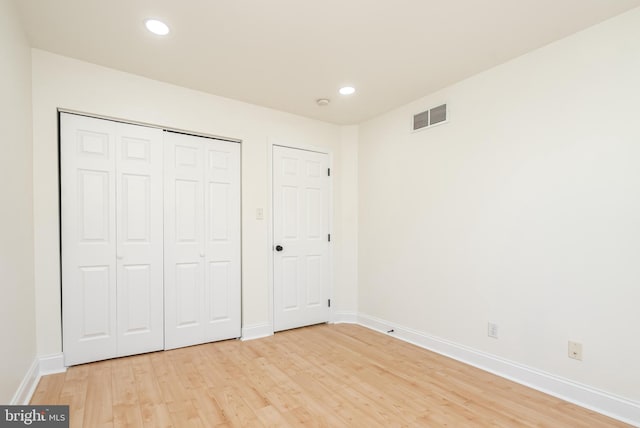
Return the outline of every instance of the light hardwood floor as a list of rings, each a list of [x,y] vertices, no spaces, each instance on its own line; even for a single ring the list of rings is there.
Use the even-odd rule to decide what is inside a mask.
[[[42,377],[31,404],[70,404],[71,427],[188,427],[263,426],[276,427],[299,426],[362,427],[465,427],[480,426],[613,427],[626,425],[614,420],[393,338],[355,325],[320,325],[278,333],[273,337],[245,342],[233,340],[100,362],[72,367],[65,373]]]

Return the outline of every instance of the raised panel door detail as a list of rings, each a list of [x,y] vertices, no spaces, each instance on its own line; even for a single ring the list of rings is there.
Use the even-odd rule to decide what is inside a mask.
[[[111,205],[109,196],[110,188],[109,184],[110,176],[108,172],[102,171],[79,170],[77,176],[78,194],[77,207],[80,211],[78,215],[80,231],[79,236],[81,240],[87,242],[104,241],[108,241],[110,236],[110,216],[113,209]]]
[[[317,188],[307,188],[305,192],[306,208],[306,230],[308,239],[320,239],[322,231],[322,212],[321,189]]]
[[[176,266],[176,291],[177,297],[176,301],[177,309],[177,327],[183,327],[199,323],[200,317],[199,305],[201,300],[199,283],[200,279],[199,264],[193,263],[183,263]]]
[[[149,265],[123,265],[124,275],[124,280],[122,284],[118,284],[119,292],[124,293],[124,298],[118,303],[127,306],[119,312],[126,317],[122,321],[124,326],[124,330],[123,334],[137,334],[149,332],[151,329],[151,321],[152,303],[150,299],[151,294],[150,273],[151,270]]]
[[[298,222],[299,217],[298,202],[298,195],[299,189],[294,186],[282,186],[281,190],[282,194],[282,209],[281,209],[283,233],[284,238],[293,240],[298,239],[299,235]]]
[[[298,176],[298,159],[287,157],[283,157],[282,160],[282,175],[287,176]]]
[[[220,262],[213,262],[209,264],[209,281],[208,285],[209,297],[209,321],[214,322],[229,319],[229,300],[231,292],[230,288],[232,287],[229,269],[230,267],[230,262],[226,261]]]
[[[151,218],[151,213],[150,206],[151,202],[150,187],[150,177],[146,176],[125,174],[122,177],[122,190],[123,210],[124,214],[122,217],[123,223],[121,226],[123,229],[124,240],[128,242],[149,242],[150,238]]]
[[[193,167],[197,167],[199,163],[198,164],[198,159],[199,151],[197,148],[184,146],[175,146],[175,164],[176,168]]]
[[[321,301],[322,290],[321,289],[323,276],[322,269],[322,257],[319,255],[308,255],[306,258],[306,302],[308,306],[315,306],[320,305]]]
[[[209,168],[221,170],[227,171],[229,167],[229,153],[215,150],[208,150],[208,162]]]
[[[230,185],[225,183],[209,183],[209,211],[212,215],[209,215],[209,221],[210,241],[227,241],[229,238],[229,221],[228,217],[229,209],[229,190]]]
[[[110,270],[108,266],[80,267],[81,273],[82,307],[82,317],[81,321],[82,329],[82,335],[81,340],[90,340],[103,337],[107,337],[111,335],[110,323],[111,312],[109,295],[110,289]]]
[[[81,155],[85,155],[107,159],[109,158],[109,134],[105,133],[93,132],[85,130],[77,130],[78,152]]]
[[[315,161],[311,161],[307,160],[306,163],[306,171],[307,177],[316,178],[320,177],[322,174],[322,166],[321,162]]]
[[[151,141],[144,139],[123,137],[121,141],[123,148],[122,152],[124,159],[132,161],[142,161],[148,163],[151,161],[150,156],[150,147]]]
[[[181,242],[193,242],[198,240],[199,231],[198,222],[198,216],[199,204],[198,199],[202,198],[199,191],[199,186],[198,182],[191,180],[175,180],[175,205],[176,241]]]
[[[299,305],[298,288],[298,257],[283,257],[281,264],[282,268],[282,286],[284,291],[283,294],[283,306],[284,310],[289,310],[298,309]]]

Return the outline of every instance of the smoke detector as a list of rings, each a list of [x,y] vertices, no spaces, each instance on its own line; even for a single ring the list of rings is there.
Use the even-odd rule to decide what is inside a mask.
[[[318,106],[325,106],[329,105],[330,101],[329,99],[323,98],[319,98],[321,99],[317,99],[316,102]]]

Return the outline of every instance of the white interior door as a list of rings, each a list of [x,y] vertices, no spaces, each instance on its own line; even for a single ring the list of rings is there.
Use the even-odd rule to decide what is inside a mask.
[[[241,322],[240,313],[240,144],[168,132],[165,135],[166,158],[165,163],[165,348],[169,349],[211,341],[240,337]]]
[[[328,155],[304,150],[274,146],[273,151],[274,281],[274,330],[277,331],[325,322],[329,321],[329,192]]]
[[[162,148],[161,131],[104,120],[63,113],[61,117],[61,169],[63,348],[66,366],[163,348],[162,263]]]

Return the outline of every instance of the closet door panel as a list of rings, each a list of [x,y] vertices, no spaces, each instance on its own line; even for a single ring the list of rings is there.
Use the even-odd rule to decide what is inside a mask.
[[[205,194],[206,240],[206,260],[207,268],[205,273],[206,289],[205,287],[206,316],[205,337],[207,341],[228,339],[241,336],[241,296],[240,237],[240,144],[216,140],[202,139],[205,146],[205,176],[206,190]]]
[[[239,144],[167,132],[165,136],[165,146],[168,154],[165,164],[165,259],[166,285],[165,293],[166,333],[166,349],[241,336],[240,302],[240,149]]]
[[[116,302],[116,267],[115,164],[116,160],[115,149],[116,123],[75,115],[61,114],[61,219],[63,346],[66,366],[109,358],[116,356],[117,331]]]
[[[116,145],[117,195],[117,296],[118,334],[117,355],[122,356],[159,350],[164,348],[163,243],[163,151],[162,130],[141,126],[119,123],[117,127]]]
[[[63,341],[65,364],[70,365],[156,350],[163,348],[163,233],[162,130],[65,113],[61,113],[61,190],[62,232]]]
[[[204,151],[202,145],[185,135],[167,132],[164,136],[165,150],[165,233],[164,237],[165,247],[165,350],[203,342],[204,286],[204,202],[202,196],[203,191]]]

